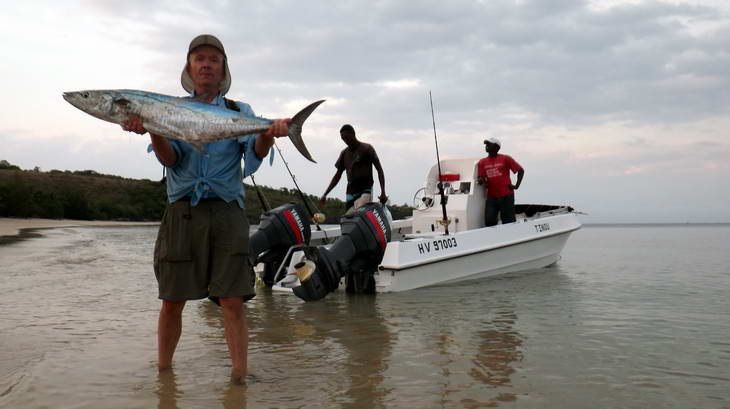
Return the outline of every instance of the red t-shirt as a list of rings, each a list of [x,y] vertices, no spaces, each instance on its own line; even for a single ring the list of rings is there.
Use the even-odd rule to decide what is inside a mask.
[[[478,176],[487,178],[487,182],[485,186],[487,190],[487,196],[497,198],[507,196],[514,193],[509,187],[511,181],[509,171],[516,173],[523,168],[509,155],[498,154],[494,157],[485,157],[478,162]]]

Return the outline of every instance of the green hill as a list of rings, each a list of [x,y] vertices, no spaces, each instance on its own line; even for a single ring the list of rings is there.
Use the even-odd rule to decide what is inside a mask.
[[[23,170],[0,159],[0,217],[24,217],[88,220],[110,220],[153,221],[160,220],[166,204],[165,184],[145,179],[130,179],[117,176],[100,174],[92,170],[78,171],[66,171],[52,170],[48,172],[37,170]],[[258,186],[259,190],[272,208],[288,202],[302,203],[297,190],[284,188],[276,189],[265,186]],[[246,185],[246,210],[250,223],[257,224],[263,210],[253,186]],[[334,224],[339,223],[339,218],[344,212],[344,203],[338,199],[328,199],[324,208],[318,209],[327,215],[325,223]],[[404,206],[389,206],[394,218],[402,218],[412,215],[411,207]],[[309,201],[318,207],[318,196],[307,195]]]

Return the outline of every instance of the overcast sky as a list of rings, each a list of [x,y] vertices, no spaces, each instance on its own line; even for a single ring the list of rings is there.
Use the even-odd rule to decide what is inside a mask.
[[[394,203],[409,203],[436,159],[428,91],[432,91],[441,158],[484,157],[482,139],[494,135],[503,141],[502,153],[512,155],[527,171],[516,202],[568,204],[585,213],[584,222],[730,222],[730,5],[726,0],[662,1],[575,0],[321,1],[204,2],[129,0],[119,1],[27,1],[4,5],[0,20],[0,69],[4,94],[0,104],[0,158],[26,169],[92,170],[134,178],[160,179],[162,167],[146,151],[149,137],[129,133],[74,109],[60,97],[63,90],[129,88],[183,96],[180,77],[189,41],[199,33],[213,33],[223,41],[229,57],[233,82],[228,97],[250,103],[258,115],[271,118],[291,116],[312,100],[328,99],[305,124],[304,139],[318,164],[304,161],[286,139],[278,142],[302,189],[321,196],[335,170],[333,165],[343,145],[338,132],[341,124],[352,123],[360,139],[374,145],[385,168],[388,195]],[[259,185],[294,187],[279,157],[272,167],[265,163],[256,175]],[[344,178],[331,196],[344,197]]]

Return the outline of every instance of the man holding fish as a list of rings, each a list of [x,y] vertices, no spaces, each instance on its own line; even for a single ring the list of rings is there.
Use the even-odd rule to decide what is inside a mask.
[[[255,296],[255,276],[249,261],[249,225],[244,210],[244,190],[242,179],[256,171],[274,143],[274,137],[287,136],[292,119],[271,120],[263,132],[206,143],[203,152],[187,142],[150,133],[151,145],[158,159],[168,169],[167,190],[169,202],[161,224],[154,252],[154,268],[159,286],[159,295],[162,301],[158,325],[158,368],[164,370],[171,367],[174,353],[182,330],[182,312],[186,301],[209,297],[222,306],[226,338],[232,363],[231,375],[234,382],[242,382],[247,373],[248,332],[244,302]],[[231,78],[224,47],[215,36],[204,34],[192,39],[181,78],[182,86],[197,101],[239,111],[249,117],[255,117],[249,104],[227,100],[223,97],[230,88]],[[147,132],[143,118],[132,115],[121,123],[124,130],[142,134]]]

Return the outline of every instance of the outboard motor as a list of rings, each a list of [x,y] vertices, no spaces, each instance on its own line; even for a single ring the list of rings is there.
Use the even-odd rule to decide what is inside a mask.
[[[321,299],[337,288],[342,277],[346,278],[347,291],[358,293],[375,293],[375,284],[373,274],[382,260],[387,244],[391,237],[391,230],[387,210],[380,203],[370,203],[341,218],[341,235],[329,249],[322,246],[305,250],[308,260],[295,265],[301,285],[293,289],[294,294],[306,301],[313,301]]]
[[[251,235],[249,239],[251,262],[253,266],[259,263],[264,263],[264,271],[262,279],[267,286],[273,286],[276,272],[284,259],[291,246],[308,244],[311,237],[311,232],[309,220],[305,211],[299,204],[289,203],[266,212],[261,215],[258,230]]]

